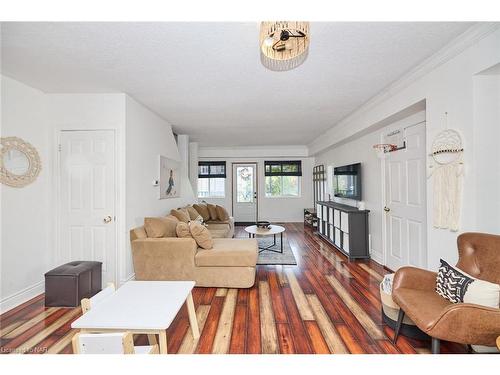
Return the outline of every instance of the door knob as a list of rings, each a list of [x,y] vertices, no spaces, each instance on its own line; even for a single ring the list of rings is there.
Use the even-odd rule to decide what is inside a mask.
[[[254,192],[254,199],[257,199],[257,192]]]
[[[109,215],[107,216],[103,219],[103,221],[106,225],[107,224],[111,222],[112,221],[112,217]]]
[[[386,206],[384,208],[385,213],[386,212],[389,212],[390,210],[391,209]]]

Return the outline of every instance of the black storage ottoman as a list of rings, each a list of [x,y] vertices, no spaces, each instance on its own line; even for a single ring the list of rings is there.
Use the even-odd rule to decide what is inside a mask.
[[[50,271],[45,274],[45,306],[50,307],[76,307],[80,305],[81,299],[91,297],[100,291],[102,287],[102,262],[90,261],[73,261],[60,266]]]

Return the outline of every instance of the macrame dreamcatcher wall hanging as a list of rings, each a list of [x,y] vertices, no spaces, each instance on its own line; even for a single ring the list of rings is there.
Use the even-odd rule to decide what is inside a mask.
[[[462,139],[460,135],[456,130],[450,129],[446,129],[438,134],[433,142],[431,155],[435,165],[429,166],[432,168],[429,177],[434,177],[433,196],[433,226],[437,228],[448,229],[455,231],[459,230],[462,193],[463,175],[464,171],[463,164],[463,150]]]

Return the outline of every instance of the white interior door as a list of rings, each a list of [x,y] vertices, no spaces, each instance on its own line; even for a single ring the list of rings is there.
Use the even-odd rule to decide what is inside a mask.
[[[413,265],[419,267],[425,267],[427,263],[426,244],[426,187],[425,122],[406,129],[406,149],[393,152],[386,158],[385,163],[386,178],[385,183],[386,204],[384,209],[385,213],[385,226],[386,230],[385,253],[386,266],[395,271],[403,265]]]
[[[114,131],[110,130],[102,131],[62,131],[60,137],[60,238],[61,254],[64,261],[91,260],[102,262],[103,282],[115,282],[116,252],[115,193],[115,143]]]
[[[233,166],[233,190],[232,188],[233,196],[233,216],[236,222],[255,222],[257,219],[257,163],[235,164]]]

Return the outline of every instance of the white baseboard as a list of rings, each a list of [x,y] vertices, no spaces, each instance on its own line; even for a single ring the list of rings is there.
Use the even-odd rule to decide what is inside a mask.
[[[45,281],[41,281],[20,291],[10,295],[0,300],[0,315],[12,309],[33,298],[43,293],[44,293]]]
[[[127,282],[135,279],[135,273],[132,273],[131,275],[125,278],[120,280],[120,285],[122,285]]]
[[[381,254],[377,252],[373,252],[373,250],[370,255],[371,259],[379,264],[383,266],[383,258],[382,254]]]

